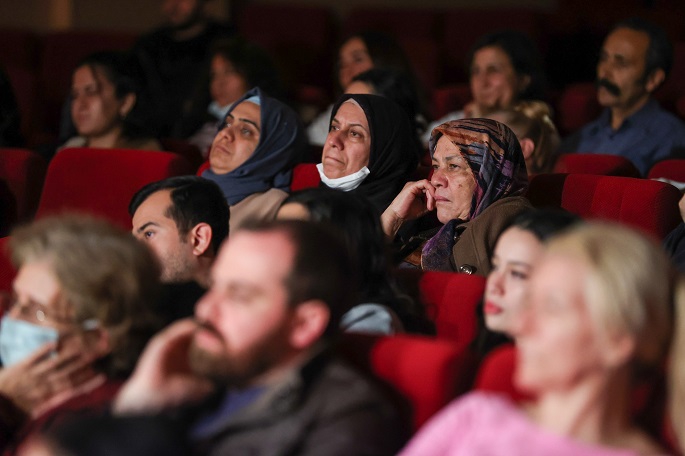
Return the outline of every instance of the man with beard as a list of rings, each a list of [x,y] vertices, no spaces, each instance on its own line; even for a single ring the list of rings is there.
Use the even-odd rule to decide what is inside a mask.
[[[195,320],[180,321],[161,333],[149,344],[134,373],[116,401],[115,410],[118,414],[160,413],[210,397],[192,420],[189,433],[199,454],[314,455],[361,454],[374,455],[395,454],[404,440],[403,426],[395,410],[367,379],[332,357],[327,347],[337,331],[339,317],[352,303],[353,267],[342,240],[320,225],[299,221],[279,221],[266,224],[247,225],[224,244],[212,269],[212,287],[196,306]]]
[[[132,234],[151,248],[161,267],[161,280],[165,286],[159,314],[168,322],[193,315],[195,304],[210,286],[210,270],[221,244],[228,235],[230,214],[228,205],[220,188],[213,182],[198,176],[177,176],[145,185],[133,196],[129,205],[129,213],[132,218]]]
[[[194,89],[200,83],[202,69],[208,66],[209,51],[212,43],[219,38],[233,36],[232,27],[217,22],[209,18],[205,11],[206,3],[210,0],[165,0],[162,4],[162,12],[165,18],[165,24],[140,38],[132,50],[143,80],[145,101],[149,103],[152,116],[146,125],[152,129],[159,137],[171,137],[174,124],[181,116],[184,106],[194,94]],[[205,90],[206,103],[210,102],[209,93]]]
[[[685,123],[663,109],[651,95],[663,82],[671,69],[673,60],[673,49],[664,30],[642,18],[633,18],[618,23],[604,41],[597,66],[597,95],[600,105],[606,108],[601,116],[564,141],[560,149],[564,152],[598,153],[620,155],[632,161],[645,176],[652,165],[658,161],[672,156],[685,146]]]

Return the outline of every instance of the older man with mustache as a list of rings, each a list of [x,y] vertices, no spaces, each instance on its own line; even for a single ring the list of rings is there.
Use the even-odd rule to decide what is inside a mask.
[[[621,155],[632,161],[645,176],[652,165],[660,160],[674,156],[685,150],[685,124],[673,115],[665,111],[651,95],[662,84],[671,68],[673,60],[673,49],[664,30],[654,24],[640,18],[633,18],[617,23],[606,38],[601,49],[597,66],[597,95],[599,103],[606,108],[600,117],[566,139],[561,146],[561,152],[599,153]]]

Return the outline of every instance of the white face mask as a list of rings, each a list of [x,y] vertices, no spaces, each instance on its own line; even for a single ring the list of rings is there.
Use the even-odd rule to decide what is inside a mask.
[[[356,189],[370,173],[369,169],[365,166],[357,172],[340,178],[331,179],[325,176],[322,163],[316,165],[318,171],[322,182],[330,188],[336,189],[347,192]]]
[[[212,101],[208,108],[208,112],[219,120],[223,120],[231,107],[231,103],[225,106],[220,106],[216,101]]]

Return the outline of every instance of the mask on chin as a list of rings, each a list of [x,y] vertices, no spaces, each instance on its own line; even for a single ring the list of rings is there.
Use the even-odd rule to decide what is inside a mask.
[[[343,177],[332,179],[325,176],[322,162],[316,165],[322,182],[330,188],[337,189],[343,191],[350,191],[356,189],[370,173],[369,169],[365,166],[357,172]]]

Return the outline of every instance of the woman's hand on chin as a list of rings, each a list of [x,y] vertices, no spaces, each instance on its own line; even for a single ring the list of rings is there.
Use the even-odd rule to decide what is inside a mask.
[[[419,181],[406,183],[404,187],[381,216],[381,220],[384,232],[391,240],[405,221],[417,218],[435,209],[435,197],[434,199],[435,188],[428,180],[424,179]]]

